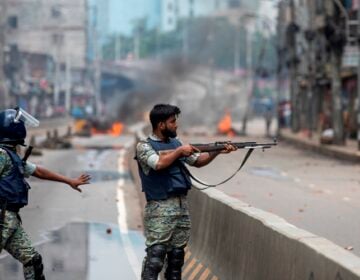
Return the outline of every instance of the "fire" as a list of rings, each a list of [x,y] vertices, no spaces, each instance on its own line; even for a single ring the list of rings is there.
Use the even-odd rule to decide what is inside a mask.
[[[124,126],[121,122],[114,122],[112,125],[111,130],[110,128],[109,134],[113,136],[120,136],[122,134]]]
[[[113,123],[112,123],[110,128],[106,129],[101,129],[94,127],[91,128],[91,131],[92,135],[103,134],[107,134],[113,136],[120,136],[122,133],[124,128],[124,124],[120,122],[115,122]]]
[[[234,137],[235,135],[234,129],[232,127],[232,120],[230,112],[226,111],[226,112],[222,119],[219,121],[218,126],[218,132],[221,134],[225,134],[229,137]]]

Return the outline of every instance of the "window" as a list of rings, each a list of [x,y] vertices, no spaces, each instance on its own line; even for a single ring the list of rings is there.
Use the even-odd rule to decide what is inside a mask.
[[[17,29],[18,27],[18,17],[14,15],[15,16],[9,16],[8,19],[8,26],[13,29]]]
[[[232,8],[236,8],[240,7],[240,0],[229,0],[228,4],[229,2],[229,7]]]
[[[60,18],[62,14],[61,9],[61,7],[57,5],[52,7],[51,8],[51,17],[55,19]]]
[[[316,13],[319,14],[323,13],[324,7],[324,5],[323,0],[316,0],[315,3],[315,5]]]

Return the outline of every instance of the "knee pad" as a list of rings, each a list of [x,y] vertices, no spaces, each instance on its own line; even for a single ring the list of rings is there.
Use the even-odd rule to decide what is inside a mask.
[[[165,274],[165,279],[168,280],[180,280],[181,278],[182,267],[184,263],[184,259],[185,253],[183,248],[175,248],[167,253],[167,268]]]
[[[160,272],[163,266],[165,257],[166,255],[166,247],[167,246],[159,244],[161,245],[155,245],[147,249],[147,261],[150,267],[152,267],[155,271],[159,271]]]
[[[43,266],[42,258],[40,254],[36,254],[29,262],[24,265],[26,267],[32,267],[33,270],[35,275],[35,279],[33,280],[45,280],[45,278],[43,272],[44,267]]]
[[[183,248],[176,248],[168,252],[167,257],[168,257],[168,261],[169,265],[176,267],[180,267],[181,268],[183,266],[184,262],[185,253]]]

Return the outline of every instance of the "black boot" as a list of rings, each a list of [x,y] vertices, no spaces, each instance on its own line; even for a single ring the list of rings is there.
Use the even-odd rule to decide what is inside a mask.
[[[43,269],[44,269],[41,255],[40,254],[36,254],[32,259],[31,261],[30,261],[26,264],[24,266],[25,269],[29,269],[33,271],[31,272],[34,276],[35,277],[34,280],[45,280],[45,277],[43,273]]]
[[[161,272],[166,254],[166,247],[167,246],[159,244],[161,245],[155,245],[146,249],[147,253],[143,263],[143,268],[141,276],[141,280],[157,280],[158,278],[159,273]]]
[[[184,259],[185,253],[183,248],[176,248],[174,249],[173,249],[167,253],[167,268],[165,274],[165,279],[168,280],[181,280],[182,267],[184,263]]]

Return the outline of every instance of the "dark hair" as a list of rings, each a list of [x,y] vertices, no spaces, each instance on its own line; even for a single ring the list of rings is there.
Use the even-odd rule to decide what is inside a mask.
[[[175,106],[168,104],[156,104],[150,112],[150,120],[153,129],[156,129],[158,124],[165,121],[171,117],[172,116],[176,116],[180,114],[181,113],[180,109],[176,106]]]

